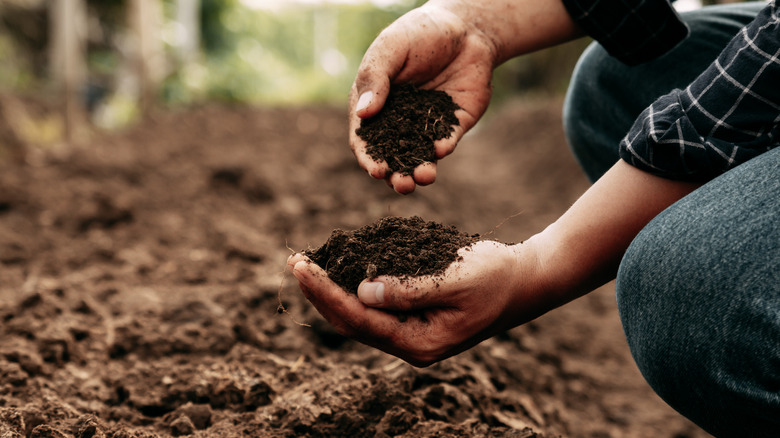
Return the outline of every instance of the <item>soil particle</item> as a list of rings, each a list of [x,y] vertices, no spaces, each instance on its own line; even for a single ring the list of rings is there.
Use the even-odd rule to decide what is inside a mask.
[[[363,279],[384,275],[407,277],[441,274],[452,262],[459,260],[458,250],[479,240],[479,234],[466,234],[456,228],[414,216],[409,218],[397,217],[385,217],[373,223],[352,231],[334,230],[328,240],[320,248],[304,251],[307,256],[325,270],[333,281],[347,291],[356,294],[358,286]]]
[[[411,84],[400,84],[392,88],[381,111],[373,117],[361,120],[361,125],[355,132],[367,142],[366,153],[376,161],[386,161],[391,171],[407,175],[411,174],[415,167],[423,163],[436,161],[434,142],[439,139],[448,138],[459,122],[454,113],[460,108],[447,93],[437,90],[426,90],[418,88]]]
[[[175,419],[171,424],[171,434],[174,436],[185,436],[193,434],[196,430],[194,425],[190,418],[185,415],[183,415]]]
[[[210,404],[194,404],[189,402],[178,409],[182,417],[183,415],[190,420],[192,424],[196,429],[201,430],[208,428],[211,424],[212,412]]]

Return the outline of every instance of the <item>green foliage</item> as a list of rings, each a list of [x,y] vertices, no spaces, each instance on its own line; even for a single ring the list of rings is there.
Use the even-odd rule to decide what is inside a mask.
[[[321,102],[342,103],[346,100],[354,74],[365,51],[381,29],[400,16],[406,9],[379,9],[370,4],[310,6],[289,7],[278,11],[252,10],[235,1],[227,2],[204,1],[201,25],[204,57],[200,64],[183,67],[168,78],[163,87],[163,99],[173,103],[184,103],[204,99],[273,104],[290,104],[304,102]]]
[[[214,99],[225,101],[270,104],[297,104],[310,102],[345,103],[353,79],[364,53],[381,30],[412,8],[421,5],[426,0],[406,0],[381,9],[368,1],[356,4],[324,3],[318,5],[286,3],[278,10],[247,8],[242,0],[200,0],[201,55],[196,62],[186,65],[169,64],[169,75],[160,88],[162,101],[175,105]],[[113,94],[120,75],[127,75],[132,64],[118,48],[127,34],[126,12],[127,0],[87,0],[94,23],[100,23],[99,38],[90,40],[87,58],[90,86],[104,88],[106,97]],[[578,51],[565,48],[542,52],[510,61],[496,71],[494,82],[497,97],[530,90],[557,92],[564,87]],[[36,59],[46,59],[45,50],[32,51],[5,32],[0,32],[0,57],[6,61],[0,67],[0,89],[39,89],[46,76]],[[176,44],[175,4],[174,0],[162,0],[166,23],[161,30],[166,44]],[[176,59],[176,47],[169,45],[169,62]]]
[[[23,53],[19,53],[12,39],[6,35],[0,34],[0,57],[3,61],[0,65],[0,91],[13,90],[25,90],[31,87],[34,78],[31,73],[32,67]]]
[[[231,49],[231,40],[230,35],[224,32],[224,25],[221,23],[223,14],[240,7],[236,0],[201,0],[200,27],[201,25],[201,38],[203,50],[208,54]]]
[[[423,4],[425,0],[414,0],[392,8],[381,9],[368,2],[354,5],[328,4],[317,6],[292,6],[278,10],[250,10],[236,0],[226,2],[203,0],[202,23],[204,58],[198,65],[184,66],[167,80],[163,89],[164,100],[173,103],[184,103],[208,99],[269,104],[293,104],[307,102],[345,103],[355,73],[366,50],[382,29],[413,7]],[[571,70],[584,45],[582,41],[511,60],[497,70],[494,79],[496,101],[512,94],[528,92],[561,93],[566,87]]]

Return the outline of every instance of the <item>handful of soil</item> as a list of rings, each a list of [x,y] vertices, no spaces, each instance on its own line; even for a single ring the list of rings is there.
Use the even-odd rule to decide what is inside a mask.
[[[330,279],[347,291],[356,294],[358,286],[363,279],[383,275],[410,277],[438,274],[443,272],[452,262],[460,260],[457,250],[480,240],[478,234],[469,235],[459,231],[456,227],[425,221],[419,217],[415,216],[410,218],[392,217],[383,218],[374,223],[352,231],[334,230],[327,242],[317,249],[302,252],[326,271]]]
[[[356,131],[357,135],[367,142],[367,154],[376,161],[386,160],[391,171],[407,175],[411,174],[416,166],[423,163],[436,161],[434,141],[449,137],[459,122],[454,113],[460,108],[446,92],[420,89],[411,84],[401,84],[392,87],[381,111],[373,117],[361,120],[361,125]]]

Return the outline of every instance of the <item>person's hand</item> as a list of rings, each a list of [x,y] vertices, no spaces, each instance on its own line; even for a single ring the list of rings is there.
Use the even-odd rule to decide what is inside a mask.
[[[432,184],[436,178],[436,163],[425,163],[418,166],[411,175],[391,174],[387,163],[375,161],[366,154],[366,143],[355,134],[361,120],[376,115],[385,103],[391,84],[411,83],[425,89],[433,89],[447,92],[462,109],[455,112],[460,122],[449,138],[435,142],[435,156],[438,160],[452,153],[463,134],[473,127],[486,111],[492,94],[491,83],[493,69],[510,58],[564,42],[582,35],[560,1],[516,0],[493,0],[489,2],[472,2],[460,0],[430,0],[420,7],[402,16],[383,31],[368,49],[358,70],[349,98],[349,142],[359,164],[374,178],[384,179],[398,192],[404,194],[412,192],[417,185]]]
[[[424,276],[408,279],[385,276],[365,280],[358,289],[358,296],[348,293],[330,280],[321,268],[299,253],[289,258],[288,264],[306,297],[339,333],[396,356],[416,366],[427,366],[470,348],[485,339],[544,313],[549,307],[536,282],[538,265],[533,251],[524,244],[506,245],[491,241],[482,241],[461,250],[462,260],[451,264],[442,276]]]
[[[386,161],[377,162],[366,154],[366,142],[355,133],[362,119],[376,115],[384,105],[392,83],[412,83],[422,88],[440,90],[448,93],[461,108],[455,114],[460,122],[449,137],[435,142],[435,155],[438,160],[451,153],[464,133],[470,129],[484,113],[490,101],[492,71],[496,64],[496,51],[494,44],[486,34],[448,9],[436,6],[431,2],[406,14],[383,31],[368,49],[359,68],[349,99],[349,113],[350,145],[360,165],[374,178],[385,179],[393,189],[402,194],[412,193],[416,185],[429,185],[436,179],[436,162],[430,162],[419,165],[410,176],[390,172]]]

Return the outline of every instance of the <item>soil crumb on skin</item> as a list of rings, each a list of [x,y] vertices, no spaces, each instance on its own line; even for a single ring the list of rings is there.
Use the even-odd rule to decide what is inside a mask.
[[[377,161],[385,160],[391,171],[407,175],[411,174],[415,167],[423,163],[436,161],[434,142],[439,139],[448,138],[459,122],[454,113],[460,108],[446,92],[420,89],[411,84],[400,84],[392,88],[382,110],[374,117],[363,119],[356,133],[367,142],[367,154]]]
[[[466,234],[453,227],[430,221],[415,216],[410,218],[394,217],[385,217],[374,223],[352,231],[334,230],[328,240],[320,248],[304,251],[304,254],[324,269],[333,281],[347,291],[356,294],[358,286],[363,279],[384,275],[407,277],[441,274],[452,262],[459,260],[458,250],[480,240],[479,234]]]

